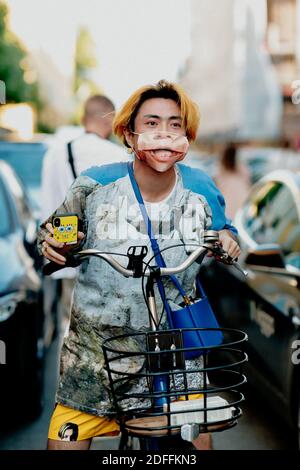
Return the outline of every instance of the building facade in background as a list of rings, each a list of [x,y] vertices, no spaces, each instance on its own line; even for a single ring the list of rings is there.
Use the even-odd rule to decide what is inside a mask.
[[[290,143],[299,145],[298,141],[300,137],[300,104],[293,103],[292,96],[295,91],[296,81],[300,81],[300,0],[267,0],[267,20],[266,45],[277,73],[278,78],[280,85],[284,102],[284,108],[282,124],[282,130],[283,136],[292,142]]]
[[[185,70],[179,79],[182,84],[193,97],[200,107],[202,120],[199,137],[203,140],[271,140],[275,140],[281,137],[282,97],[278,77],[265,43],[267,24],[267,4],[265,0],[223,0],[217,3],[206,0],[192,0],[192,53]]]

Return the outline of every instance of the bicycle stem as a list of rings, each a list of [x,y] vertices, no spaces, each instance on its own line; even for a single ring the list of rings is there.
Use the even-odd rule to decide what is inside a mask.
[[[158,330],[158,326],[159,322],[156,303],[155,296],[154,288],[154,284],[156,277],[158,273],[153,271],[148,278],[146,286],[146,291],[147,301],[149,312],[149,317],[151,329],[154,332]],[[164,393],[168,388],[167,377],[164,375],[157,375],[159,376],[154,376],[153,381],[154,391]],[[158,397],[154,399],[156,406],[161,407],[167,404],[167,397]],[[159,352],[161,350],[158,337],[154,337],[155,345],[154,351]]]
[[[156,303],[154,289],[154,284],[155,274],[153,274],[149,276],[146,286],[146,294],[148,302],[151,330],[156,332],[158,325],[158,316]]]

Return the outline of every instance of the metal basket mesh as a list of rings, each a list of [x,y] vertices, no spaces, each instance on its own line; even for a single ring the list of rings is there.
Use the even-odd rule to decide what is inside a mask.
[[[246,383],[246,378],[242,371],[242,366],[247,360],[247,355],[242,349],[242,343],[247,340],[246,334],[238,330],[219,328],[223,336],[222,344],[191,349],[195,358],[186,359],[187,352],[191,352],[190,348],[183,347],[182,335],[185,331],[205,329],[186,329],[127,334],[109,338],[103,344],[106,370],[108,374],[112,398],[118,419],[123,430],[132,435],[147,436],[161,436],[177,434],[185,423],[198,423],[200,432],[210,432],[219,431],[234,426],[242,413],[240,405],[244,398],[241,387]]]

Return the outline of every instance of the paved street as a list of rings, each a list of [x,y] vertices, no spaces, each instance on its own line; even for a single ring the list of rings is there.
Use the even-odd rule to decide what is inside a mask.
[[[244,408],[244,414],[235,428],[221,433],[214,433],[214,449],[219,450],[286,450],[293,448],[291,441],[288,436],[285,429],[280,427],[270,412],[266,412],[262,406],[258,406],[258,401],[254,398],[249,398],[245,404]],[[45,387],[46,393],[44,410],[39,419],[32,423],[15,428],[0,434],[0,449],[14,450],[29,449],[45,449],[47,437],[47,431],[49,419],[53,408],[57,374],[58,341],[56,340],[51,346],[47,354],[46,367],[46,378]],[[105,448],[112,448],[116,444],[107,439],[105,442]]]

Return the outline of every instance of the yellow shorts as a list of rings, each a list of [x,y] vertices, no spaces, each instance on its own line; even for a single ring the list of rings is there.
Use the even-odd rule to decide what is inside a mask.
[[[67,407],[58,403],[56,405],[50,421],[48,434],[48,438],[54,440],[73,441],[89,439],[98,436],[111,436],[118,435],[120,431],[120,427],[114,419],[107,418],[85,413],[78,410]],[[187,396],[190,400],[202,397],[204,396],[200,394],[196,394]],[[186,397],[179,397],[178,400],[184,400]]]
[[[99,417],[94,415],[85,413],[59,404],[57,404],[51,418],[48,434],[48,439],[67,441],[72,441],[83,440],[99,436],[118,435],[120,430],[119,426],[115,420],[103,417]]]

